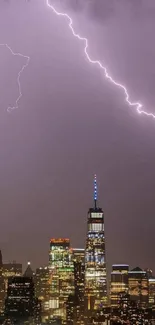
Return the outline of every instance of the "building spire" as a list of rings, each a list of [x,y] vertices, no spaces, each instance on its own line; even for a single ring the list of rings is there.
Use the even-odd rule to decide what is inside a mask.
[[[95,173],[94,178],[94,200],[95,210],[97,207],[97,178]]]

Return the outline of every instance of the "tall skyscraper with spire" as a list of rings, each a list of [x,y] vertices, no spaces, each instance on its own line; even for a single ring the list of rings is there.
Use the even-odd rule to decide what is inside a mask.
[[[89,209],[88,213],[87,226],[87,234],[85,256],[85,309],[88,317],[93,315],[93,312],[101,308],[107,304],[107,273],[106,269],[105,248],[104,220],[104,214],[102,208],[98,207],[98,202],[97,179],[95,174],[94,179],[94,207]]]

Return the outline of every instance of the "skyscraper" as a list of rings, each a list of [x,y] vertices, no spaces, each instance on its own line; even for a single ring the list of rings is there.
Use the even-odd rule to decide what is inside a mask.
[[[17,263],[13,261],[13,263],[3,263],[2,268],[2,279],[1,277],[2,283],[2,296],[4,297],[2,306],[4,307],[1,309],[4,309],[5,298],[6,298],[8,286],[8,281],[10,277],[17,276],[22,276],[22,264],[18,263]],[[4,291],[4,296],[3,293],[3,289]]]
[[[13,263],[7,263],[3,264],[3,269],[2,273],[4,278],[5,286],[5,292],[7,292],[8,283],[8,279],[11,277],[16,276],[22,276],[22,264],[18,263],[17,263],[13,261]]]
[[[111,302],[111,307],[117,307],[119,306],[120,294],[123,294],[128,293],[128,277],[129,265],[123,264],[115,264],[112,266],[111,279],[111,286],[110,290]]]
[[[50,308],[50,318],[58,320],[61,319],[62,323],[66,323],[66,307],[65,305],[70,294],[74,294],[74,274],[73,255],[72,250],[70,247],[70,243],[69,239],[60,238],[58,239],[51,239],[50,245],[49,262],[50,289],[49,310]]]
[[[149,307],[155,307],[155,277],[150,278],[148,279],[149,289]]]
[[[42,321],[46,321],[44,320],[48,319],[49,313],[49,288],[50,290],[49,281],[49,268],[47,267],[39,267],[41,268],[37,268],[33,278],[34,278],[35,291],[35,295],[41,302],[41,311]]]
[[[0,313],[3,312],[4,308],[5,296],[5,285],[3,273],[3,267],[2,254],[0,249]]]
[[[75,293],[76,309],[76,324],[83,324],[84,322],[84,282],[85,270],[85,266],[83,262],[79,260],[75,261],[74,262],[74,279]]]
[[[102,208],[98,207],[97,200],[97,185],[96,174],[94,180],[94,207],[90,208],[88,212],[87,227],[88,227],[87,232],[86,246],[85,253],[85,308],[87,311],[87,317],[88,315],[92,316],[93,311],[97,310],[103,306],[107,305],[107,275],[105,253],[105,245],[104,222],[104,214]]]
[[[148,269],[145,269],[148,279],[148,283],[149,295],[149,307],[151,307],[152,309],[152,306],[154,310],[155,308],[155,277],[154,277],[151,269],[147,268]]]
[[[78,316],[77,313],[77,308],[79,311],[79,302],[77,296],[74,294],[70,294],[68,298],[66,304],[66,324],[68,325],[72,325],[76,324],[75,325],[79,324],[78,320],[80,320],[76,317]]]
[[[137,267],[128,272],[129,278],[128,277],[129,285],[129,291],[130,299],[136,302],[140,308],[142,307],[146,308],[148,306],[149,292],[148,280],[148,276],[146,271],[144,271],[138,267]]]
[[[85,249],[83,248],[74,248],[72,249],[73,255],[73,260],[77,262],[81,262],[84,263],[85,257]]]
[[[33,279],[29,277],[15,276],[17,277],[10,277],[8,281],[7,297],[5,303],[5,313],[6,319],[10,319],[13,323],[17,323],[18,324],[30,321],[35,321],[36,319],[36,323],[38,323],[40,319],[39,315],[40,311],[40,308],[39,301],[35,298],[34,293],[34,288]]]

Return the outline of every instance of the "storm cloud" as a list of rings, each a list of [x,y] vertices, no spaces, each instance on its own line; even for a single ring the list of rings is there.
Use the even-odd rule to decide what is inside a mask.
[[[84,53],[84,44],[73,37],[66,18],[56,16],[46,5],[45,0],[14,0],[6,1],[0,0],[0,43],[8,43],[14,51],[30,56],[30,64],[21,77],[22,95],[18,109],[9,114],[6,110],[7,106],[14,103],[18,95],[17,76],[24,62],[22,58],[13,57],[5,48],[0,48],[0,192],[0,214],[1,218],[0,237],[0,244],[5,260],[15,259],[24,263],[29,259],[35,266],[48,263],[49,237],[70,237],[73,246],[81,247],[85,246],[87,210],[93,203],[92,193],[93,175],[97,173],[99,193],[99,204],[105,211],[105,224],[107,259],[109,271],[112,263],[123,262],[136,266],[155,268],[154,253],[151,248],[155,243],[154,235],[155,219],[155,202],[154,198],[155,186],[155,152],[154,148],[155,130],[154,120],[140,115],[125,102],[124,93],[108,81],[100,69],[88,63]],[[139,1],[119,0],[67,2],[51,1],[58,10],[67,12],[73,17],[74,27],[77,32],[89,39],[89,53],[92,58],[101,60],[115,79],[126,85],[132,100],[140,100],[148,111],[155,112],[155,46],[154,41],[155,19],[155,0]]]

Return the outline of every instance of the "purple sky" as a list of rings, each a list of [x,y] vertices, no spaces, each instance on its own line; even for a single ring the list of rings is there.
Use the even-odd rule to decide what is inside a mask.
[[[32,0],[28,3],[24,0],[0,1],[0,43],[8,43],[13,49],[31,57],[30,64],[22,76],[21,81],[23,96],[18,109],[9,114],[5,111],[7,107],[14,104],[18,94],[16,79],[24,60],[13,56],[4,48],[0,47],[0,214],[1,218],[0,237],[0,245],[5,261],[13,259],[23,263],[30,259],[34,267],[48,262],[49,238],[62,236],[70,238],[73,247],[85,245],[87,210],[92,204],[92,194],[93,174],[97,173],[99,192],[99,204],[105,211],[106,245],[108,266],[110,272],[112,263],[121,262],[128,263],[132,266],[150,267],[155,271],[154,251],[155,239],[154,233],[155,225],[155,120],[139,115],[125,103],[123,93],[108,82],[97,68],[88,64],[83,52],[83,44],[78,42],[72,35],[65,19],[57,17],[46,5],[46,0]],[[126,84],[133,100],[142,100],[146,109],[155,113],[155,45],[154,41],[155,19],[155,0],[140,1],[130,0],[110,1],[112,6],[108,7],[109,0],[103,2],[102,9],[98,6],[72,10],[68,1],[66,10],[74,17],[76,30],[89,39],[90,51],[93,57],[102,60],[116,79]],[[56,4],[60,9],[62,0]]]

